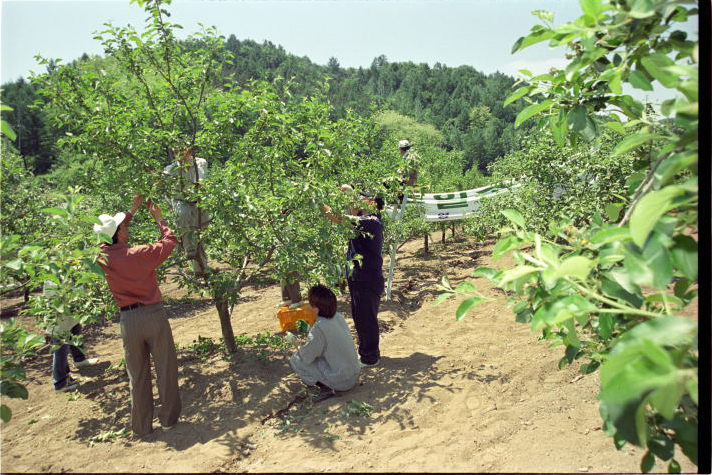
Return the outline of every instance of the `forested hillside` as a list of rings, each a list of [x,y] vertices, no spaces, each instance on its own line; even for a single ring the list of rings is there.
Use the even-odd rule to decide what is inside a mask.
[[[391,63],[382,55],[374,59],[369,68],[342,68],[333,56],[326,65],[317,65],[308,58],[290,54],[282,47],[267,41],[261,44],[251,40],[238,40],[233,34],[226,41],[226,49],[234,55],[233,64],[224,64],[223,77],[233,77],[237,83],[249,88],[250,81],[262,79],[271,82],[277,78],[292,79],[292,97],[301,98],[315,93],[328,81],[327,97],[333,106],[331,110],[332,119],[344,118],[348,108],[360,115],[371,115],[373,108],[394,110],[419,122],[432,125],[442,132],[441,142],[433,145],[464,152],[465,169],[475,167],[486,174],[488,164],[514,148],[516,136],[524,134],[527,130],[514,130],[514,119],[523,106],[519,104],[502,105],[515,81],[512,77],[499,73],[485,74],[470,66],[450,67],[437,63],[433,66],[409,62]],[[25,166],[37,173],[44,173],[61,158],[54,142],[66,132],[48,127],[46,113],[32,104],[41,100],[36,94],[36,87],[28,80],[22,78],[2,85],[2,101],[14,110],[2,112],[2,118],[12,125],[17,134],[17,148],[25,160]],[[103,60],[97,57],[91,58],[85,54],[75,62]],[[195,40],[188,45],[198,49],[202,45]],[[50,63],[47,67],[48,72],[54,66]]]

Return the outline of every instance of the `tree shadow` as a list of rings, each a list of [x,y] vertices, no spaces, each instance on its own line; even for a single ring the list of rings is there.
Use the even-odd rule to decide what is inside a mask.
[[[130,436],[127,445],[133,440],[149,442],[160,440],[176,450],[182,450],[217,439],[230,448],[230,457],[241,456],[250,442],[235,436],[235,430],[253,423],[265,412],[281,403],[280,399],[273,400],[269,395],[291,371],[286,360],[294,350],[285,346],[253,345],[242,345],[229,361],[220,351],[202,356],[189,347],[178,350],[179,388],[182,404],[182,410],[178,425],[169,432],[162,431],[157,417],[160,400],[157,394],[155,371],[152,366],[152,376],[154,396],[154,429],[152,433],[142,437]],[[80,385],[78,390],[82,396],[97,404],[99,409],[78,421],[78,428],[72,438],[86,442],[102,432],[130,429],[130,396],[128,376],[124,369],[107,370],[107,365],[94,367],[94,378]]]
[[[298,383],[293,393],[284,395],[281,409],[275,411],[262,422],[270,426],[278,437],[299,437],[316,448],[336,450],[334,441],[341,438],[329,432],[335,427],[346,436],[366,435],[373,424],[393,420],[404,430],[415,427],[414,416],[403,404],[414,397],[418,403],[425,401],[437,402],[430,392],[435,389],[453,392],[461,390],[442,383],[442,378],[460,378],[485,384],[501,379],[502,375],[494,373],[483,365],[476,369],[453,368],[449,369],[436,368],[435,364],[440,358],[416,351],[409,356],[402,358],[382,357],[378,366],[362,370],[359,384],[353,389],[321,402],[314,402],[308,398],[301,397]]]

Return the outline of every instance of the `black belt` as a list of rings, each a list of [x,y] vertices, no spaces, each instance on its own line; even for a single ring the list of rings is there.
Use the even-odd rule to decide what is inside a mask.
[[[130,310],[138,308],[145,305],[144,303],[136,303],[121,307],[120,306],[120,311],[130,311]]]

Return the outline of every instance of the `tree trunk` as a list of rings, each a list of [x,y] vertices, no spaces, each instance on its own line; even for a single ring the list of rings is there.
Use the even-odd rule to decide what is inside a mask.
[[[454,239],[455,235],[455,224],[452,224],[451,228],[452,232],[452,236]]]
[[[227,353],[230,354],[237,352],[237,348],[231,323],[227,299],[216,299],[215,304],[219,316],[223,338],[224,340]]]
[[[429,253],[429,248],[428,244],[429,240],[429,235],[427,232],[424,236],[424,253],[427,254]]]
[[[446,226],[443,226],[441,229],[442,234],[441,241],[444,245],[446,238]]]

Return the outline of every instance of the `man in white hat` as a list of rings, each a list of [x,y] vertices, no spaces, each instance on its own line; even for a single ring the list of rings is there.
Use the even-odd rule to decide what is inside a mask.
[[[177,423],[181,410],[181,403],[178,387],[177,360],[175,345],[157,281],[156,268],[166,260],[177,244],[177,237],[162,218],[161,211],[155,203],[146,202],[150,213],[160,228],[162,237],[157,243],[129,247],[129,224],[142,202],[142,196],[134,196],[131,212],[98,216],[102,224],[94,226],[94,232],[111,239],[112,244],[104,243],[100,245],[103,251],[100,263],[105,272],[107,283],[120,308],[120,326],[131,392],[131,424],[133,432],[141,436],[152,432],[153,404],[150,364],[152,355],[157,377],[159,395],[161,402],[159,420],[164,430],[169,430]]]

